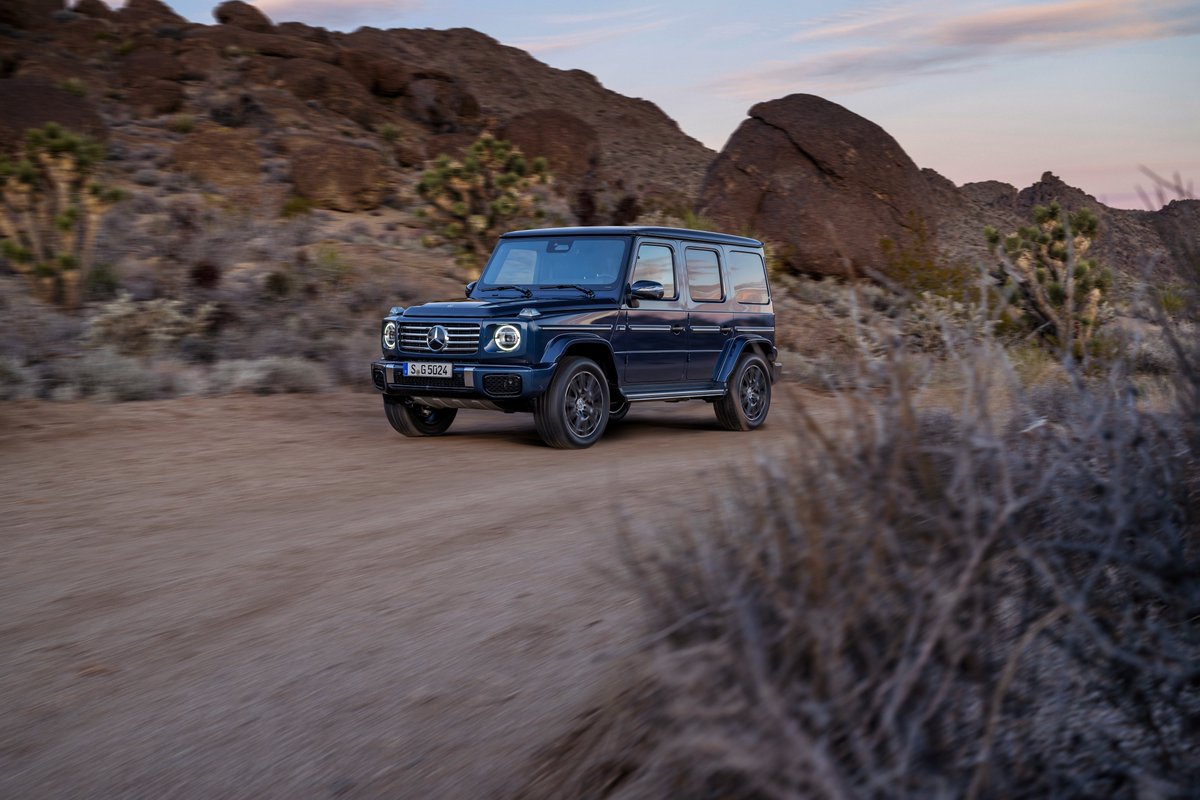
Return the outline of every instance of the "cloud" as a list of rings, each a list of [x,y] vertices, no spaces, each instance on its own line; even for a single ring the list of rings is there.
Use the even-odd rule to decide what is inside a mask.
[[[1160,0],[1138,3],[1121,0],[1060,0],[1048,2],[999,5],[977,1],[968,5],[927,2],[877,5],[863,11],[810,21],[789,40],[810,52],[800,57],[772,62],[716,80],[709,88],[738,99],[758,99],[798,91],[850,92],[900,82],[911,77],[984,67],[993,60],[1028,53],[1053,52],[1200,34],[1200,4],[1193,0]]]
[[[556,25],[584,24],[633,17],[643,17],[657,11],[658,6],[651,5],[639,7],[606,11],[575,14],[558,14],[545,17],[544,21],[549,24]]]
[[[422,0],[330,0],[255,0],[254,4],[275,22],[296,21],[335,28],[347,28],[390,21],[400,16],[422,8],[425,4]]]
[[[671,18],[658,18],[656,19],[640,19],[624,24],[579,30],[528,38],[506,43],[535,54],[577,49],[661,28],[679,20]]]

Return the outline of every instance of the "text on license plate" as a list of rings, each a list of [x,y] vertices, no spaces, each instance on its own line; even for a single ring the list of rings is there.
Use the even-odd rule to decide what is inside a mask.
[[[403,373],[405,377],[451,378],[453,373],[453,364],[446,362],[403,362]]]

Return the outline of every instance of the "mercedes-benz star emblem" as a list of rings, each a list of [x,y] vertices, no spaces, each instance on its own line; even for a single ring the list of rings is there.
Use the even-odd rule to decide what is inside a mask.
[[[446,328],[440,325],[435,325],[429,331],[427,335],[427,343],[430,349],[436,352],[441,351],[446,347],[449,342],[449,334]]]

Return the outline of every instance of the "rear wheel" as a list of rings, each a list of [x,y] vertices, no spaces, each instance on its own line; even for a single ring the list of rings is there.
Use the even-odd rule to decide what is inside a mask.
[[[589,447],[602,435],[608,423],[610,403],[607,379],[600,367],[592,360],[581,357],[571,357],[562,361],[546,392],[535,400],[534,414],[538,432],[547,445],[562,449],[577,449]]]
[[[385,397],[385,414],[392,427],[404,436],[414,437],[440,435],[446,432],[456,417],[458,409],[436,409],[415,404],[407,404]]]
[[[718,421],[724,427],[730,430],[748,431],[758,427],[765,421],[769,410],[771,395],[771,386],[767,364],[759,355],[751,353],[742,357],[728,382],[726,394],[713,403]]]

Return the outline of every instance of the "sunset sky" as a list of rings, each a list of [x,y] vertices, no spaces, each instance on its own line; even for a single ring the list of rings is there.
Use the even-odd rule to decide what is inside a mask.
[[[983,0],[860,3],[822,0],[665,1],[654,3],[489,2],[478,0],[259,0],[255,3],[276,21],[297,20],[344,31],[360,27],[472,27],[560,69],[586,69],[612,90],[654,101],[688,133],[718,151],[754,103],[796,92],[817,93],[885,127],[920,166],[932,167],[956,183],[997,178],[1023,188],[1048,169],[1113,206],[1144,207],[1135,189],[1152,185],[1138,166],[1200,183],[1200,0],[1050,0],[1044,3]],[[215,2],[176,0],[170,5],[189,19],[209,23]]]

